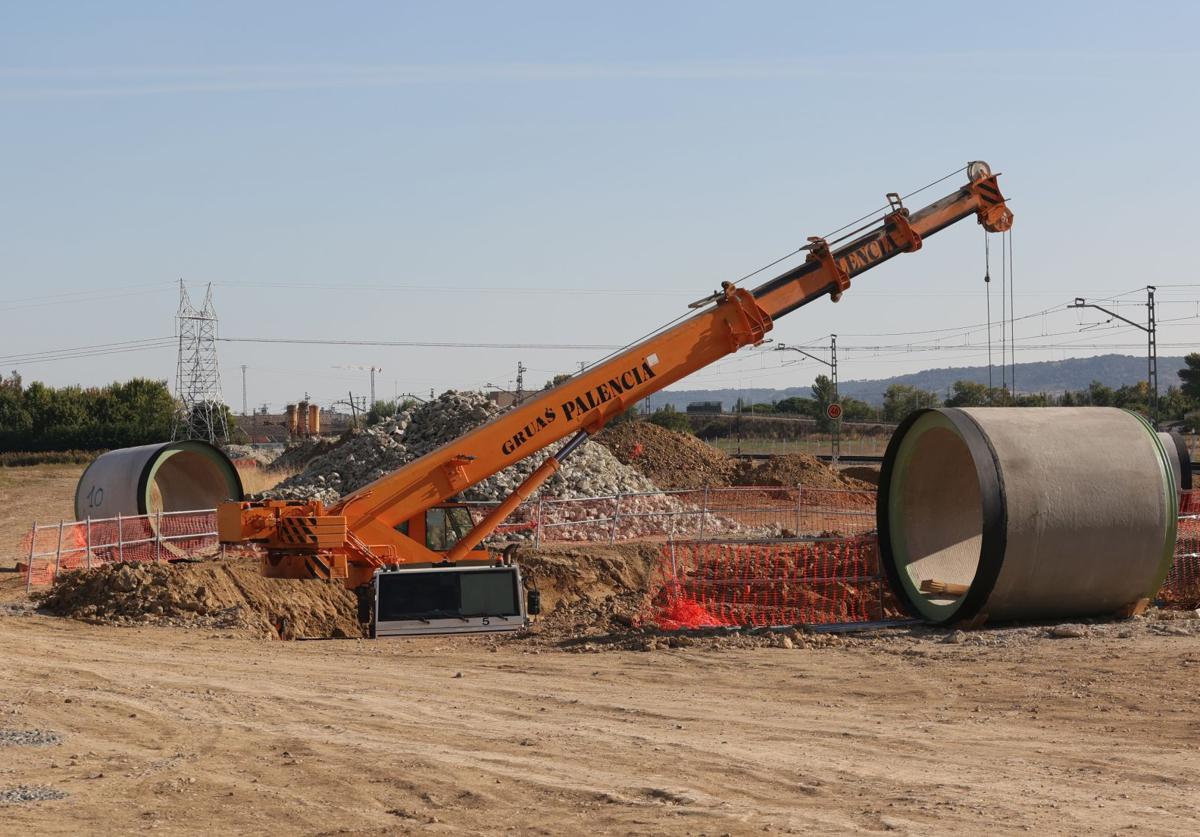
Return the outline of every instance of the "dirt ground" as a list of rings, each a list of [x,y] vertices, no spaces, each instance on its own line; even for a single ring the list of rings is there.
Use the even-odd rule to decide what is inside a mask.
[[[471,638],[382,641],[265,642],[194,629],[102,626],[15,611],[0,616],[0,794],[19,786],[67,794],[60,799],[3,806],[2,833],[225,833],[274,834],[526,833],[700,834],[892,832],[917,834],[1050,832],[1180,834],[1200,831],[1200,724],[1194,700],[1200,652],[1200,619],[1106,630],[1104,634],[1060,639],[984,631],[948,642],[944,633],[893,632],[882,639],[825,638],[821,647],[720,650],[718,646],[576,654],[528,640]],[[41,747],[26,743],[32,730],[57,734],[62,742]]]
[[[1194,698],[1200,663],[1200,618],[1168,612],[1122,624],[984,630],[967,634],[905,628],[858,635],[640,635],[619,621],[645,579],[648,556],[634,546],[593,554],[567,546],[520,558],[539,581],[549,616],[527,636],[281,642],[205,617],[185,628],[155,623],[96,624],[34,613],[15,574],[0,574],[0,834],[157,833],[307,834],[504,833],[578,834],[1095,833],[1179,834],[1200,832],[1200,719]],[[230,571],[201,564],[180,568],[184,591],[213,607],[264,598],[235,564]],[[79,466],[0,470],[0,488],[14,502],[43,502],[72,491]],[[19,538],[30,508],[5,518],[0,538]]]
[[[73,505],[75,490],[85,465],[71,465],[45,465],[14,467],[0,467],[0,508],[4,509],[0,517],[0,567],[10,566],[19,551],[18,546],[22,538],[29,533],[33,521],[57,524],[59,520],[75,520]]]

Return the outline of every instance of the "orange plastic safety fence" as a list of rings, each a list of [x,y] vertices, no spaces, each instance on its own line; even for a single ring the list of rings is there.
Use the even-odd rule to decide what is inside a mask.
[[[1200,491],[1189,491],[1181,494],[1174,559],[1171,567],[1157,595],[1158,602],[1162,605],[1192,609],[1200,605]]]
[[[667,628],[687,628],[720,625],[758,626],[868,622],[900,615],[880,570],[875,536],[803,542],[745,543],[700,542],[675,543],[664,546],[657,571],[658,589],[643,620]]]
[[[20,546],[20,564],[29,587],[51,584],[58,573],[116,562],[166,561],[213,553],[218,547],[214,510],[70,522],[38,527],[25,535]]]

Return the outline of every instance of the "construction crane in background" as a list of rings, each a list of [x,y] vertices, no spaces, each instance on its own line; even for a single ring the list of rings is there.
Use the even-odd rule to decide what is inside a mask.
[[[536,609],[522,597],[520,574],[510,554],[496,556],[480,545],[515,509],[560,468],[565,460],[609,421],[642,400],[743,347],[761,344],[776,320],[826,295],[838,302],[855,277],[900,254],[920,250],[926,237],[971,216],[990,232],[1009,230],[1013,217],[986,162],[968,163],[966,183],[950,194],[913,213],[892,192],[885,215],[832,241],[809,237],[805,262],[750,291],[730,282],[689,306],[691,310],[648,337],[611,355],[449,443],[351,493],[327,508],[319,501],[257,501],[222,504],[217,515],[222,543],[254,542],[265,548],[263,571],[268,577],[340,579],[359,594],[367,622],[382,635],[518,629]],[[569,440],[537,467],[511,494],[478,521],[454,498],[471,486],[569,436]]]

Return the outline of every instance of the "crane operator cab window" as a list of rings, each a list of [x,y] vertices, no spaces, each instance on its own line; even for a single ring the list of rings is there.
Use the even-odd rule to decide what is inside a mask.
[[[450,507],[436,507],[426,511],[426,545],[429,549],[440,552],[448,551],[474,527],[468,508],[460,506]]]

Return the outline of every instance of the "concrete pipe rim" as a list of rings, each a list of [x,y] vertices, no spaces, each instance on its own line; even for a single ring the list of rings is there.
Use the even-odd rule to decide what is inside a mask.
[[[149,467],[144,470],[139,479],[137,499],[143,514],[154,515],[160,510],[153,508],[153,490],[160,469],[177,455],[195,454],[214,467],[217,474],[223,478],[229,491],[227,499],[240,500],[244,497],[244,488],[238,471],[226,454],[217,447],[201,439],[167,443],[152,459]],[[163,514],[179,511],[191,511],[195,509],[173,509],[161,508]]]
[[[880,554],[890,584],[909,615],[937,624],[968,621],[976,616],[987,601],[1002,569],[1007,542],[1007,520],[1003,474],[994,450],[982,428],[967,414],[952,408],[930,408],[914,412],[900,424],[889,443],[881,470],[876,512]],[[958,446],[956,453],[970,458],[974,492],[969,496],[941,497],[951,512],[959,514],[958,522],[977,534],[979,549],[959,550],[963,555],[974,554],[974,568],[966,582],[968,591],[959,597],[936,596],[921,591],[913,569],[914,565],[933,556],[923,555],[914,560],[909,550],[907,526],[912,522],[905,513],[908,470],[918,449],[933,433]]]

